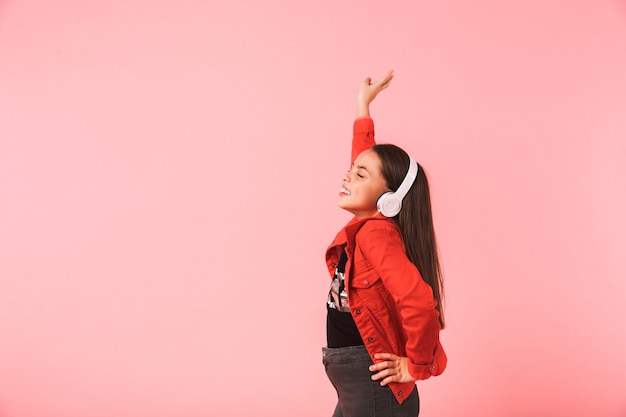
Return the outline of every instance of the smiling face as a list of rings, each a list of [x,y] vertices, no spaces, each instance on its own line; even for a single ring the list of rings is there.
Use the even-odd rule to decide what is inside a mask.
[[[363,152],[356,158],[350,171],[344,175],[342,186],[339,196],[339,206],[355,215],[358,218],[368,217],[377,214],[377,209],[376,204],[378,199],[384,192],[389,191],[381,170],[381,162],[379,157],[374,150],[368,150]]]

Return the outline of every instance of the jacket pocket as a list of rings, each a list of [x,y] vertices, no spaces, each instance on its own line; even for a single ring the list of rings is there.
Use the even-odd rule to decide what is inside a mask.
[[[352,270],[350,281],[353,288],[368,288],[375,284],[380,278],[377,273],[367,260],[363,258],[364,259],[355,260]]]

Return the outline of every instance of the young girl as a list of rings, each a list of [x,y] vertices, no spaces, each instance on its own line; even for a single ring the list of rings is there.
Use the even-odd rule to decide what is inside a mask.
[[[340,231],[326,252],[326,260],[332,279],[327,305],[327,347],[323,348],[323,362],[328,376],[338,395],[338,401],[333,417],[347,417],[418,416],[419,400],[415,381],[443,373],[447,359],[439,340],[439,332],[444,326],[441,302],[443,291],[431,210],[428,182],[422,168],[401,149],[393,145],[376,145],[374,141],[374,126],[369,114],[369,104],[391,81],[394,75],[391,71],[373,84],[369,78],[360,85],[352,148],[352,167],[343,177],[339,200],[340,207],[354,214],[354,218]]]

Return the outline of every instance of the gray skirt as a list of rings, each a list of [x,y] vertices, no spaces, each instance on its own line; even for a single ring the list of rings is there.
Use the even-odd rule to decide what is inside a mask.
[[[419,398],[416,386],[403,403],[400,405],[389,387],[380,385],[380,381],[374,381],[370,378],[374,373],[368,370],[373,363],[364,345],[338,348],[322,348],[323,360],[327,376],[337,392],[338,402],[332,417],[416,417],[419,413]]]

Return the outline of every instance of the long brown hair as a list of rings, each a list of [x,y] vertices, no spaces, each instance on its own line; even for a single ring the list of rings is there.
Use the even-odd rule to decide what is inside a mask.
[[[443,313],[444,289],[433,222],[429,187],[427,177],[422,167],[418,163],[418,174],[408,193],[403,199],[401,213],[390,219],[399,227],[406,250],[407,257],[418,269],[425,282],[431,287],[436,300],[441,328],[445,328],[445,321]],[[409,164],[409,156],[405,151],[395,145],[387,144],[378,144],[372,147],[380,159],[382,167],[382,173],[388,187],[392,190],[397,190],[407,173]]]

